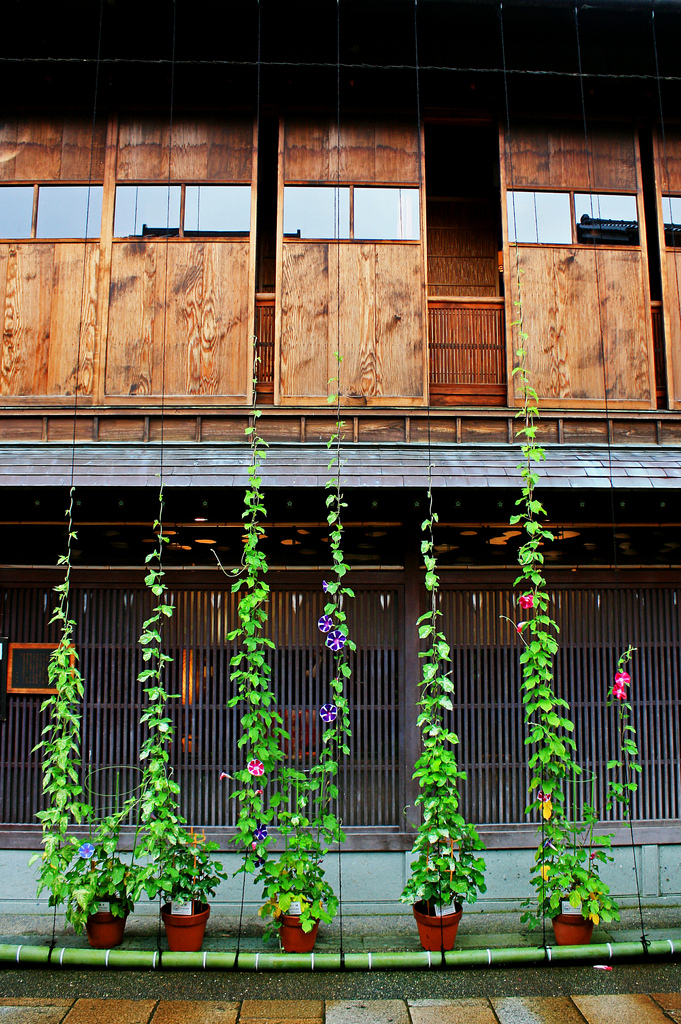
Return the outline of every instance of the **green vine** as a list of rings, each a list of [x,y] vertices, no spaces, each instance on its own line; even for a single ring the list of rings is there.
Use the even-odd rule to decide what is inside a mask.
[[[75,488],[71,486],[66,516],[68,525],[66,553],[58,558],[58,565],[65,567],[64,581],[53,589],[58,597],[49,624],[59,623],[60,633],[57,648],[51,653],[48,668],[49,685],[57,691],[42,703],[41,712],[50,711],[50,720],[41,733],[43,739],[33,750],[42,750],[44,809],[36,814],[42,826],[43,852],[32,855],[29,864],[40,859],[37,888],[38,896],[45,888],[50,890],[49,906],[57,906],[68,899],[69,889],[66,872],[78,841],[66,834],[72,822],[80,825],[91,809],[84,800],[79,772],[81,767],[80,736],[81,716],[80,707],[83,697],[83,681],[77,666],[78,655],[73,640],[76,622],[69,616],[72,542],[77,536],[73,529],[73,509]]]
[[[145,559],[148,571],[144,581],[155,599],[150,616],[144,621],[139,641],[146,666],[137,676],[150,702],[141,717],[141,723],[147,726],[149,734],[140,751],[140,760],[145,763],[141,789],[141,834],[135,850],[135,857],[146,862],[139,870],[137,892],[144,888],[151,899],[160,893],[168,900],[186,898],[193,893],[203,896],[214,893],[218,878],[225,877],[219,864],[210,860],[209,853],[219,847],[214,843],[205,843],[198,848],[179,807],[179,785],[173,781],[169,767],[169,748],[174,738],[175,730],[167,709],[167,702],[180,696],[165,691],[165,666],[174,659],[163,651],[163,628],[165,620],[172,616],[175,607],[167,601],[167,585],[162,581],[165,574],[162,567],[163,547],[167,540],[163,533],[163,488],[159,493],[159,517],[153,525],[158,545]]]
[[[524,404],[517,415],[523,422],[516,435],[523,438],[520,472],[523,482],[521,497],[515,502],[520,511],[510,517],[510,525],[520,525],[524,539],[518,551],[520,574],[513,585],[521,588],[518,604],[528,618],[513,624],[524,646],[520,656],[523,679],[521,693],[528,733],[524,742],[533,748],[529,760],[531,801],[526,812],[540,815],[540,841],[531,878],[538,902],[525,901],[523,919],[531,928],[539,926],[545,916],[553,918],[562,912],[565,902],[595,923],[619,918],[618,907],[598,874],[600,866],[613,858],[608,853],[613,837],[594,833],[600,817],[593,797],[570,817],[565,801],[565,792],[570,775],[574,784],[581,769],[575,760],[576,745],[567,701],[556,693],[554,682],[554,660],[558,647],[558,626],[549,613],[549,597],[543,571],[544,564],[543,545],[555,538],[540,520],[547,515],[534,490],[539,480],[538,464],[545,459],[545,451],[537,440],[538,398],[527,373],[525,343],[529,337],[523,328],[521,299],[515,300],[520,314],[511,326],[518,327],[521,346],[516,352],[518,364],[513,371]],[[587,781],[596,790],[593,773]]]
[[[484,879],[485,861],[475,853],[485,848],[473,824],[467,824],[459,811],[459,781],[466,781],[466,773],[459,769],[456,757],[457,735],[445,726],[445,715],[453,710],[450,645],[437,623],[442,614],[438,607],[439,579],[433,532],[439,516],[433,510],[432,490],[429,483],[428,496],[429,512],[422,524],[421,552],[425,563],[425,586],[431,598],[429,610],[417,619],[419,640],[430,642],[429,650],[418,653],[422,661],[418,724],[422,739],[422,753],[416,762],[413,777],[418,783],[420,791],[414,804],[422,809],[422,819],[412,852],[418,858],[411,864],[412,874],[400,897],[402,902],[414,904],[422,901],[427,904],[427,913],[435,913],[437,908],[463,902],[474,903],[479,892],[487,891]]]
[[[281,741],[288,736],[283,729],[281,716],[274,707],[275,697],[270,687],[272,670],[266,653],[275,646],[265,634],[268,618],[269,586],[263,579],[268,570],[266,556],[260,545],[264,532],[263,520],[266,514],[262,489],[261,467],[266,446],[257,429],[257,421],[261,414],[259,410],[253,410],[253,423],[245,429],[250,441],[251,454],[243,514],[245,538],[241,569],[236,572],[241,578],[232,584],[232,593],[241,593],[237,610],[239,626],[228,634],[230,641],[237,641],[241,648],[231,659],[231,677],[237,692],[229,701],[229,707],[246,704],[241,719],[242,734],[237,743],[239,750],[246,749],[246,761],[254,771],[244,767],[236,771],[235,777],[242,787],[232,794],[239,804],[235,844],[244,851],[244,862],[239,871],[254,872],[266,856],[272,837],[267,828],[272,821],[281,802],[281,793],[274,791],[265,799],[265,779],[272,774],[283,757]]]

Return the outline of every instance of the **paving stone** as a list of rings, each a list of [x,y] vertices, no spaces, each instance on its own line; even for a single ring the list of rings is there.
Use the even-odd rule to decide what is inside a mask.
[[[295,1021],[306,1020],[323,1021],[324,1011],[323,1002],[319,1000],[243,1000],[239,1021],[276,1021],[291,1020]]]
[[[56,1000],[39,1000],[3,999],[0,1005],[0,1024],[61,1024],[72,1001],[63,1002]]]
[[[401,1000],[347,1000],[343,1001],[326,1001],[326,1024],[410,1024],[406,1004]]]
[[[157,1002],[156,1000],[108,999],[79,999],[64,1019],[64,1024],[115,1024],[148,1024]]]
[[[509,997],[507,998],[492,998],[491,1002],[500,1024],[583,1024],[583,1017],[568,997]]]
[[[584,995],[572,996],[573,1001],[589,1024],[639,1024],[667,1024],[669,1019],[662,1010],[649,996],[642,994],[590,996]]]
[[[413,1024],[497,1024],[496,1018],[488,1000],[483,998],[447,1000],[425,999],[409,1001],[409,1008]]]
[[[153,1024],[236,1024],[239,1008],[239,1002],[214,1001],[162,1000],[159,1004],[153,1019]]]
[[[681,993],[654,993],[650,996],[660,1005],[661,1005],[671,1019],[681,1023]]]

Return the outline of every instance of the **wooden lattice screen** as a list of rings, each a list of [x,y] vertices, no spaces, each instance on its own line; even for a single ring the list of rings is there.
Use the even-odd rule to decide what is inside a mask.
[[[681,590],[669,587],[572,588],[554,590],[554,614],[562,630],[556,677],[573,710],[580,762],[601,772],[595,800],[602,794],[603,767],[612,751],[614,719],[605,702],[618,651],[630,641],[639,648],[632,669],[634,713],[644,770],[634,809],[637,820],[681,819],[680,721]],[[525,821],[527,775],[519,690],[518,650],[513,627],[502,616],[515,617],[510,589],[464,589],[451,587],[442,593],[443,626],[453,645],[455,693],[454,727],[461,739],[460,758],[469,780],[462,790],[466,815],[473,821],[499,824]],[[404,607],[401,586],[359,586],[350,609],[350,628],[358,644],[349,693],[353,732],[352,753],[340,767],[343,823],[379,837],[382,831],[406,831],[404,813],[411,767],[406,758],[407,737],[414,735],[417,709],[405,701],[405,629],[412,629],[418,610]],[[177,612],[169,624],[170,689],[182,697],[172,708],[177,731],[172,760],[182,788],[183,810],[193,824],[217,828],[234,824],[235,807],[220,773],[240,766],[238,708],[229,709],[231,648],[227,636],[235,621],[235,597],[223,588],[186,588],[173,590]],[[149,603],[144,589],[91,587],[74,590],[73,614],[78,624],[77,644],[87,691],[83,712],[84,762],[94,776],[95,799],[104,810],[115,782],[112,765],[135,766],[141,739],[139,718],[143,695],[135,676],[142,666],[136,641]],[[272,663],[281,712],[291,736],[285,752],[289,763],[305,768],[314,763],[320,740],[317,708],[328,699],[331,663],[316,625],[324,600],[318,585],[276,588],[271,602]],[[0,725],[0,816],[2,823],[30,824],[41,805],[39,755],[32,752],[41,730],[40,696],[15,695],[8,698],[8,720]],[[3,633],[15,642],[46,642],[57,638],[46,625],[54,597],[48,587],[8,587],[3,594]],[[138,784],[139,774],[133,767],[117,778],[121,792]],[[591,787],[579,782],[576,799],[591,798]]]

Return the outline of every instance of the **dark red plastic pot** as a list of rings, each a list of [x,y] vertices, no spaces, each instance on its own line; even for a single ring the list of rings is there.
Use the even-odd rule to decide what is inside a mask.
[[[551,920],[557,945],[585,945],[591,942],[594,923],[580,915],[571,915],[561,914]]]
[[[200,904],[204,907],[202,911],[188,915],[170,914],[170,904],[166,904],[161,911],[170,950],[174,952],[184,952],[201,951],[207,921],[210,915],[210,909],[208,905]]]
[[[448,951],[453,949],[459,925],[462,915],[462,906],[456,902],[457,911],[442,917],[428,914],[424,912],[427,905],[422,901],[413,905],[413,912],[417,925],[422,947],[428,951],[438,952],[442,950]]]
[[[303,931],[299,916],[282,914],[279,934],[282,946],[286,952],[295,953],[307,953],[313,950],[316,940],[319,924],[319,920],[315,921],[313,928],[308,932]]]
[[[114,916],[110,911],[100,911],[87,917],[86,928],[88,943],[92,948],[101,949],[109,949],[120,945],[122,941],[127,917],[127,913],[124,917]]]

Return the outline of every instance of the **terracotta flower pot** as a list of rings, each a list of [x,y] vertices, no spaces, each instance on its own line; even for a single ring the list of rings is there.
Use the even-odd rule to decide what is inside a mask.
[[[286,952],[295,953],[307,953],[313,950],[316,940],[319,924],[319,920],[315,921],[313,928],[308,932],[303,931],[299,916],[282,914],[280,919],[281,923],[279,933],[281,943]]]
[[[420,941],[423,948],[428,951],[438,952],[442,950],[449,951],[454,947],[459,924],[462,916],[462,907],[459,903],[455,904],[457,908],[456,912],[442,916],[431,915],[424,912],[427,906],[423,901],[413,905],[413,912],[418,928]]]
[[[581,945],[590,944],[594,925],[592,920],[585,919],[582,915],[561,914],[551,919],[557,945]]]
[[[161,911],[170,950],[174,952],[184,952],[199,951],[202,946],[207,921],[210,915],[210,906],[201,904],[205,908],[198,913],[187,915],[171,914],[170,909],[170,904],[166,904]]]
[[[120,945],[122,941],[127,917],[127,913],[124,917],[114,916],[110,911],[100,911],[89,916],[86,922],[86,930],[89,945],[93,948],[102,949],[109,949]]]

